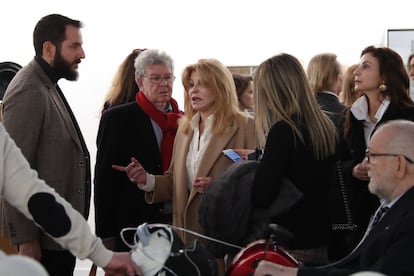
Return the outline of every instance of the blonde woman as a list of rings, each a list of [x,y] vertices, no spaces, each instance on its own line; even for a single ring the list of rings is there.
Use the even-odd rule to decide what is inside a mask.
[[[203,234],[203,230],[199,223],[198,214],[199,205],[204,193],[215,177],[219,175],[234,162],[223,154],[221,150],[233,148],[246,148],[254,149],[256,145],[256,140],[254,136],[254,122],[247,114],[239,109],[235,85],[230,71],[220,61],[213,59],[201,59],[196,63],[186,67],[182,75],[182,82],[185,90],[184,95],[185,115],[180,121],[175,140],[171,165],[167,172],[163,175],[150,175],[135,158],[127,167],[114,166],[119,170],[127,172],[128,176],[133,182],[138,183],[138,187],[146,192],[145,197],[148,203],[154,203],[172,200],[173,208],[173,225]],[[185,232],[180,233],[182,239],[187,242],[196,237]]]
[[[327,249],[330,227],[328,208],[328,175],[332,165],[333,167],[336,142],[336,133],[335,126],[319,107],[312,93],[305,73],[299,61],[294,57],[288,54],[281,54],[265,60],[258,68],[254,76],[255,106],[255,124],[259,145],[264,147],[264,154],[261,162],[258,167],[252,192],[252,199],[255,207],[264,208],[268,207],[277,196],[284,177],[290,180],[303,194],[302,199],[288,211],[273,218],[273,222],[284,227],[295,236],[286,245],[300,261],[307,264],[322,264],[327,262]]]
[[[332,53],[320,53],[311,58],[307,68],[307,76],[313,93],[321,109],[327,113],[327,114],[332,120],[339,131],[341,129],[343,118],[342,114],[345,108],[345,106],[340,101],[338,97],[340,92],[341,92],[343,81],[342,67],[338,60],[336,55]]]

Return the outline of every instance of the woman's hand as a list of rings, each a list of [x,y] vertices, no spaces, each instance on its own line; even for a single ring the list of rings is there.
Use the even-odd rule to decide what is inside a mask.
[[[198,191],[197,192],[201,193],[205,193],[205,190],[206,192],[208,186],[212,183],[213,179],[212,177],[198,177],[194,180],[193,184],[193,188]]]
[[[363,162],[358,164],[353,168],[352,172],[353,176],[358,179],[364,181],[369,181],[368,171],[368,167],[366,163]]]

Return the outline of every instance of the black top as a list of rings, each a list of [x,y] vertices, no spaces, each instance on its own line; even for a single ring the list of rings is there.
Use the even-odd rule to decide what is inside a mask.
[[[291,249],[302,249],[322,247],[327,245],[329,237],[330,225],[328,210],[328,192],[329,184],[328,182],[330,169],[334,164],[334,158],[332,157],[319,161],[315,159],[310,144],[307,129],[303,124],[300,129],[303,134],[305,143],[302,143],[294,134],[290,126],[284,122],[278,122],[269,131],[262,161],[258,167],[252,192],[253,196],[253,204],[257,207],[267,207],[278,194],[280,190],[280,186],[283,178],[287,178],[302,192],[304,196],[293,208],[286,212],[273,218],[273,222],[282,226],[292,233],[295,237],[287,246]]]

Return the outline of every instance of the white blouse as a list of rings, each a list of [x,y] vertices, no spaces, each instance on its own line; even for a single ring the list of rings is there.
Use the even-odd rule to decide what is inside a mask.
[[[193,130],[193,137],[191,142],[189,146],[189,150],[187,154],[186,165],[188,176],[188,187],[190,191],[192,189],[192,185],[196,176],[202,159],[210,141],[212,137],[212,127],[213,115],[208,116],[205,120],[205,126],[203,131],[200,135],[199,124],[201,118],[199,113],[196,113],[190,122],[190,125]]]

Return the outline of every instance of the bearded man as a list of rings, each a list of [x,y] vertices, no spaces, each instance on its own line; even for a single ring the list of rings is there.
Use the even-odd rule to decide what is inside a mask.
[[[90,159],[89,154],[77,122],[57,82],[61,77],[74,82],[78,77],[78,64],[86,57],[82,47],[81,22],[58,14],[52,14],[44,17],[36,24],[33,34],[33,40],[35,52],[35,58],[17,73],[6,90],[4,99],[3,122],[7,130],[30,164],[32,168],[38,171],[39,177],[44,180],[69,202],[86,218],[89,212],[91,184]],[[50,275],[73,275],[76,259],[70,252],[62,248],[14,208],[6,204],[7,228],[3,233],[8,233],[13,243],[18,246],[19,254],[28,256],[40,261]],[[54,218],[51,217],[49,223],[54,224]]]

